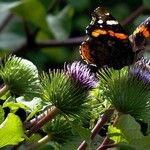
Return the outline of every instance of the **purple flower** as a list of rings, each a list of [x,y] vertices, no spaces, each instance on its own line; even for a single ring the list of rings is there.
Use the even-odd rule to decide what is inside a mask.
[[[150,60],[142,58],[142,59],[137,62],[131,67],[129,71],[130,75],[133,75],[131,76],[135,77],[140,80],[143,80],[145,83],[150,85]]]
[[[96,88],[98,85],[98,80],[95,76],[95,74],[90,72],[90,70],[87,65],[85,65],[79,62],[76,61],[71,64],[66,65],[65,63],[64,67],[65,73],[66,74],[70,76],[78,83],[84,87],[90,89]]]

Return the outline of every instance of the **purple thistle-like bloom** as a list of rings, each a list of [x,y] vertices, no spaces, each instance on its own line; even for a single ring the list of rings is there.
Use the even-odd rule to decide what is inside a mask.
[[[136,64],[131,67],[129,72],[131,76],[132,75],[134,77],[135,77],[140,80],[143,80],[145,83],[150,85],[150,60],[149,60],[142,58],[142,59],[135,63]]]
[[[97,87],[98,85],[98,80],[95,76],[95,74],[90,72],[90,70],[87,65],[85,65],[79,62],[76,61],[71,64],[66,65],[65,63],[64,67],[65,73],[66,74],[70,76],[77,82],[84,87],[88,89],[92,89]]]

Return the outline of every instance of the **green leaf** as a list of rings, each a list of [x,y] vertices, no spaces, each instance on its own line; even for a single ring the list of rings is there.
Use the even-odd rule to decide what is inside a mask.
[[[5,100],[10,97],[10,91],[7,91],[5,94],[0,97],[0,100]],[[6,55],[5,54],[5,56],[6,56]]]
[[[135,139],[141,139],[143,136],[140,130],[140,126],[135,120],[132,116],[128,115],[121,115],[118,122],[117,127],[120,129],[126,140],[131,141]]]
[[[146,8],[150,8],[150,0],[143,0],[143,3]]]
[[[0,49],[8,49],[13,50],[19,48],[21,44],[22,45],[25,41],[25,38],[14,33],[8,32],[3,32],[5,33],[1,33],[0,36]]]
[[[4,120],[4,111],[2,107],[0,105],[0,125]]]
[[[8,11],[8,10],[13,8],[19,5],[20,4],[22,3],[18,1],[15,2],[0,2],[0,14],[6,12],[4,11]]]
[[[49,32],[46,20],[46,11],[44,7],[40,1],[38,0],[22,0],[20,4],[21,5],[19,5],[12,9],[13,12],[19,16],[23,17],[24,19],[29,21],[31,22],[38,27],[39,27],[44,31],[48,33],[49,33]]]
[[[72,130],[73,133],[78,133],[76,134],[80,135],[80,137],[86,140],[90,140],[91,136],[91,131],[88,129],[83,127],[81,122],[78,120],[79,121],[75,121],[71,122]]]
[[[3,108],[8,107],[9,107],[12,113],[14,113],[20,108],[24,109],[25,110],[29,110],[30,108],[21,103],[17,103],[16,99],[12,97],[10,97],[4,102],[3,107]]]
[[[109,138],[117,143],[126,142],[126,141],[123,136],[119,128],[118,130],[116,127],[110,126],[108,128],[108,134]]]
[[[140,139],[133,140],[130,145],[132,145],[135,149],[133,150],[150,150],[150,136],[146,136]]]
[[[25,105],[30,108],[30,112],[31,112],[27,118],[26,120],[28,120],[32,118],[43,106],[43,101],[39,98],[35,97],[34,99],[33,97],[33,100],[28,102],[23,99],[18,100],[18,102],[19,102]]]
[[[66,6],[64,9],[55,16],[56,15],[49,15],[47,16],[47,20],[49,28],[56,39],[61,40],[63,40],[69,37],[71,30],[71,19],[73,12],[72,8],[70,6]]]
[[[83,140],[81,137],[77,137],[65,143],[61,148],[61,150],[77,150],[77,149]]]
[[[19,117],[11,113],[10,113],[3,123],[0,126],[0,147],[2,147],[8,145],[15,145],[24,140],[25,139],[25,135],[23,129],[22,123]]]

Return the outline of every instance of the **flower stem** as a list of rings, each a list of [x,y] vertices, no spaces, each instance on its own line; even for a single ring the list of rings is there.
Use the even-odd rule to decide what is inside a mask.
[[[10,88],[6,85],[4,85],[0,90],[0,97],[4,95],[8,90]]]
[[[95,126],[92,130],[92,132],[91,130],[92,134],[91,138],[93,141],[100,130],[101,130],[104,125],[109,119],[112,115],[114,111],[114,108],[113,110],[111,106],[107,111],[106,109],[106,111],[102,117],[102,118],[98,120],[97,124]],[[77,150],[85,150],[87,146],[87,145],[86,141],[83,141],[80,145]]]
[[[41,139],[36,143],[26,148],[26,150],[31,150],[35,149],[40,145],[44,144],[50,139],[50,135],[47,135]]]
[[[52,109],[50,112],[48,112],[46,116],[45,116],[34,125],[26,134],[27,137],[29,137],[34,133],[40,129],[44,124],[48,122],[55,117],[58,113],[58,110],[54,105]]]
[[[104,139],[102,143],[97,149],[98,150],[105,150],[106,149],[105,146],[108,145],[109,145],[109,139],[108,134]],[[117,115],[114,121],[112,126],[114,127],[117,123],[119,119],[120,115]]]

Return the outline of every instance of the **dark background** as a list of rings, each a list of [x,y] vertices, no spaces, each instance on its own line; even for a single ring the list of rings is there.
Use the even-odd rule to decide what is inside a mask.
[[[24,11],[21,7],[21,9],[13,10],[13,8],[2,11],[5,7],[14,2],[13,0],[0,0],[0,56],[2,57],[9,53],[12,53],[27,59],[33,62],[38,68],[40,72],[43,70],[47,70],[50,68],[62,68],[65,61],[66,62],[71,62],[75,60],[81,60],[79,52],[79,46],[83,38],[77,43],[75,39],[72,44],[61,46],[46,46],[46,48],[42,47],[44,46],[39,47],[35,45],[34,41],[47,41],[51,43],[51,40],[61,41],[70,38],[77,37],[81,37],[86,35],[85,30],[86,26],[90,23],[91,18],[91,14],[96,7],[101,6],[106,7],[118,21],[122,21],[129,17],[136,10],[143,5],[143,0],[37,0],[40,2],[40,6],[38,5],[33,7],[32,3],[27,4],[28,8]],[[135,19],[131,21],[124,27],[128,34],[130,35],[139,24],[142,21],[150,15],[150,10],[144,9]],[[40,14],[38,15],[41,5],[46,15],[42,18]],[[46,21],[46,27],[42,24],[42,29],[37,25]],[[38,23],[32,23],[35,18],[36,22],[38,19]],[[32,0],[23,0],[25,1],[32,2]],[[29,18],[33,15],[33,19]],[[33,33],[37,33],[34,37]],[[36,16],[34,17],[34,13]],[[48,30],[46,29],[48,26]]]

